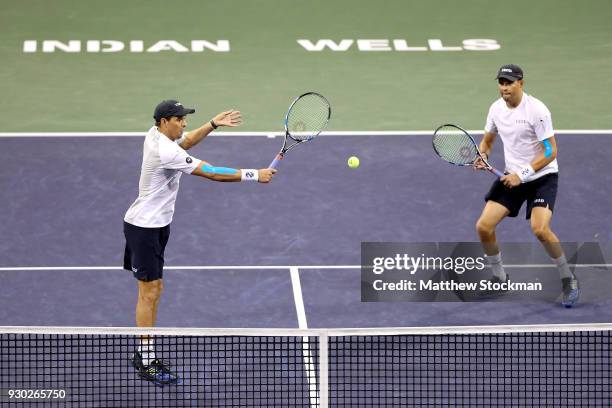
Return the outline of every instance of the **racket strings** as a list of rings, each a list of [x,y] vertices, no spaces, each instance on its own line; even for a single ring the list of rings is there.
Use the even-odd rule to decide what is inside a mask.
[[[475,145],[469,136],[464,133],[453,128],[442,128],[437,131],[433,139],[433,144],[436,151],[443,159],[452,163],[461,165],[473,163],[477,157],[477,150]]]
[[[329,105],[325,99],[318,95],[314,94],[306,94],[295,102],[290,111],[287,118],[287,129],[291,137],[296,140],[306,140],[311,139],[318,135],[326,126],[329,120]]]

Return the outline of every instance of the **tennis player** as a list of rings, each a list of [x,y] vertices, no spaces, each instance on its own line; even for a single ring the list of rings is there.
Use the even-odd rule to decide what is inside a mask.
[[[504,146],[506,175],[495,181],[485,197],[486,204],[476,224],[477,231],[493,273],[492,282],[504,282],[509,278],[504,270],[500,251],[495,234],[496,226],[506,217],[516,217],[523,203],[527,202],[526,217],[530,222],[532,230],[558,268],[563,286],[562,305],[570,308],[578,302],[580,291],[577,279],[570,270],[559,240],[550,227],[556,199],[558,180],[557,148],[550,111],[541,101],[524,92],[523,70],[517,65],[510,64],[500,67],[496,77],[501,97],[491,105],[487,117],[484,136],[479,147],[486,160],[498,134],[501,138]],[[474,166],[479,169],[485,169],[480,159]]]
[[[186,115],[195,113],[194,109],[186,108],[177,100],[164,100],[155,107],[154,115],[155,125],[147,132],[144,142],[138,197],[126,212],[124,219],[124,233],[126,241],[124,257],[124,269],[131,271],[138,282],[138,299],[136,307],[136,322],[138,327],[151,327],[155,324],[158,304],[163,287],[164,250],[168,241],[181,175],[185,173],[203,177],[213,181],[226,182],[253,181],[268,184],[277,170],[271,169],[237,169],[215,166],[189,155],[186,151],[200,142],[215,129],[220,126],[235,127],[241,124],[241,112],[232,110],[219,113],[211,120],[191,132],[183,133],[186,126]],[[137,351],[132,358],[132,363],[142,378],[162,384],[178,383],[178,376],[174,373],[155,356],[153,339],[143,335]]]

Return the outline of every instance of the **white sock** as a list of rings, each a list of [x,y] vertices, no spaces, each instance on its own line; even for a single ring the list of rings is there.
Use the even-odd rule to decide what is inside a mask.
[[[551,258],[553,261],[557,266],[558,267],[561,279],[566,278],[575,278],[574,274],[570,271],[569,266],[565,257],[565,255],[562,255],[558,258]]]
[[[485,255],[485,257],[491,267],[493,275],[499,278],[502,282],[507,280],[507,276],[503,267],[501,256],[501,252],[493,256]]]
[[[153,340],[151,339],[141,339],[138,347],[138,351],[142,357],[142,361],[144,366],[148,366],[156,358],[155,355]]]

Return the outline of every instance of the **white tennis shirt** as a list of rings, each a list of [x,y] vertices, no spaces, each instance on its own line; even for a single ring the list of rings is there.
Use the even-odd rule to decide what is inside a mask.
[[[126,212],[124,219],[127,223],[141,227],[150,228],[164,227],[172,222],[181,174],[190,173],[200,164],[200,160],[191,156],[179,146],[180,140],[173,142],[166,136],[158,131],[157,127],[153,126],[146,135],[143,147],[143,157],[139,185],[139,193],[138,197]]]
[[[485,132],[497,133],[501,138],[504,146],[505,170],[510,173],[517,173],[522,168],[530,164],[543,150],[542,141],[554,135],[551,114],[547,107],[539,100],[523,92],[521,103],[515,108],[509,108],[501,97],[493,103],[489,110],[485,127]],[[556,159],[524,181],[531,181],[550,173],[558,173],[558,165]]]

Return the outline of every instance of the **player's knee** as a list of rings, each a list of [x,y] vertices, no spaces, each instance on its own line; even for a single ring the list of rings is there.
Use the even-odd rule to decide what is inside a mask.
[[[479,235],[489,235],[495,232],[495,225],[482,218],[480,218],[476,223],[476,229]]]
[[[547,241],[548,235],[549,237],[550,230],[547,226],[537,225],[531,225],[532,231],[535,236],[541,241]]]
[[[156,290],[152,290],[150,291],[144,291],[146,292],[140,294],[140,297],[141,301],[150,306],[158,304],[160,297],[160,292]]]
[[[152,282],[148,282],[140,287],[139,296],[141,300],[148,304],[155,304],[159,301],[163,287],[161,281],[154,281]]]

